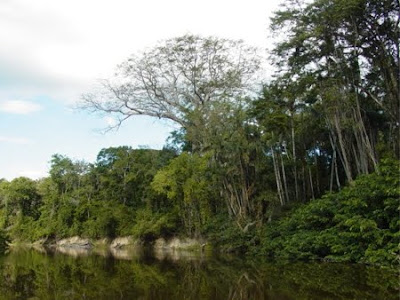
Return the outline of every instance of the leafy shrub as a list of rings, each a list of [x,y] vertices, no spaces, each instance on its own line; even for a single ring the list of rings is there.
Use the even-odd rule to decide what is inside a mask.
[[[141,239],[150,241],[156,239],[157,237],[174,235],[179,233],[179,227],[178,216],[177,212],[162,213],[155,213],[148,209],[142,209],[137,211],[136,216],[136,222],[133,227],[132,232],[133,236]]]
[[[385,160],[380,165],[379,172],[359,177],[353,184],[336,193],[327,194],[320,199],[315,200],[296,209],[286,217],[266,226],[261,235],[262,245],[261,252],[264,256],[289,259],[321,259],[339,261],[364,262],[374,264],[398,264],[399,224],[399,202],[400,194],[399,161]]]
[[[226,215],[220,214],[211,219],[206,228],[205,233],[210,242],[225,252],[245,253],[259,245],[259,238],[254,230],[241,230],[235,222]]]

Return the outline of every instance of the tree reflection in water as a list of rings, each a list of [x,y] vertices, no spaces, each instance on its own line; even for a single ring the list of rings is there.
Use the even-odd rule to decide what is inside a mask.
[[[357,265],[352,265],[325,263],[295,263],[287,264],[246,262],[236,257],[217,257],[173,251],[145,256],[145,252],[126,249],[120,252],[97,251],[93,252],[74,249],[64,250],[64,254],[57,252],[22,250],[13,251],[6,256],[0,258],[0,299],[233,299],[245,300],[250,299],[398,299],[398,283],[395,271]]]

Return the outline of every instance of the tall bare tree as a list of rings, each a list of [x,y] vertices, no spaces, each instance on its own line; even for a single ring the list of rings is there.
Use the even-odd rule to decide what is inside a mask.
[[[82,95],[81,107],[96,112],[102,112],[111,114],[118,119],[117,127],[125,120],[133,116],[142,115],[172,120],[187,129],[192,124],[188,117],[193,111],[200,115],[205,113],[204,108],[213,102],[230,101],[247,93],[256,80],[256,76],[260,66],[260,59],[255,48],[247,46],[241,40],[231,40],[212,37],[203,37],[192,35],[184,35],[184,36],[166,40],[161,42],[152,49],[146,50],[139,55],[133,55],[118,66],[116,74],[113,78],[99,81],[100,88],[94,92]]]

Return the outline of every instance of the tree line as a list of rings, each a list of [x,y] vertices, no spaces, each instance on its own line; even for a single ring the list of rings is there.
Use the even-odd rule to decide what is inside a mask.
[[[53,156],[49,177],[36,182],[23,178],[1,183],[1,224],[12,236],[25,239],[66,236],[76,234],[98,237],[131,234],[150,240],[161,235],[207,236],[236,248],[258,247],[264,241],[275,238],[263,232],[264,228],[280,228],[288,214],[299,226],[306,220],[295,215],[302,209],[313,215],[312,207],[336,196],[322,196],[348,194],[347,189],[362,189],[356,178],[390,178],[379,188],[388,188],[377,199],[377,213],[370,215],[362,211],[345,212],[349,217],[360,216],[356,224],[361,228],[364,216],[371,227],[390,232],[389,237],[377,235],[371,239],[382,239],[381,248],[398,237],[394,233],[399,227],[391,220],[381,222],[373,218],[381,213],[396,219],[394,201],[385,202],[384,195],[391,199],[399,194],[398,183],[394,180],[400,156],[399,129],[400,112],[399,1],[351,0],[334,0],[298,1],[286,0],[272,19],[271,29],[279,40],[270,57],[276,72],[271,82],[262,85],[259,79],[261,59],[256,49],[240,41],[191,35],[166,40],[151,49],[130,57],[118,67],[115,77],[99,82],[99,89],[82,96],[81,108],[110,115],[118,120],[116,127],[131,117],[145,115],[170,120],[181,128],[172,133],[164,150],[134,149],[127,147],[102,149],[93,165],[58,155]],[[367,241],[350,260],[361,261],[371,240]],[[335,244],[315,253],[319,257],[332,255]],[[327,222],[337,230],[351,230]],[[348,204],[337,201],[338,211]],[[364,193],[360,200],[365,205]],[[223,234],[216,234],[221,227]]]

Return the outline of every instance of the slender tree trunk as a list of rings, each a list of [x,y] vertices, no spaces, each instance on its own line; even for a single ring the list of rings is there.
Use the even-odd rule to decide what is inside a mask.
[[[239,212],[237,210],[235,206],[235,203],[237,199],[234,196],[234,192],[230,184],[226,178],[224,178],[223,181],[225,192],[222,192],[224,193],[227,200],[228,209],[230,213],[233,217],[236,217]]]
[[[293,115],[292,113],[291,122],[291,127],[292,145],[292,150],[293,158],[294,170],[295,188],[295,196],[297,202],[299,197],[298,186],[297,165],[296,151],[295,136],[295,131],[294,126]]]
[[[357,151],[354,146],[354,144],[352,144],[350,149],[352,152],[354,159],[356,167],[357,173],[358,174],[362,174],[362,163],[359,161],[362,160],[361,153],[360,153],[362,150]],[[359,143],[357,143],[357,146],[359,146]],[[357,139],[356,140],[357,142]]]
[[[329,133],[329,138],[333,152],[334,158],[333,156],[334,168],[336,177],[336,181],[338,189],[340,190],[341,188],[338,172],[337,154],[337,146],[334,138],[332,137],[334,136],[332,130],[330,134]],[[339,157],[341,158],[340,151],[339,153]]]
[[[341,151],[341,157],[342,155],[344,165],[343,165],[348,182],[351,183],[353,180],[351,168],[351,166],[349,162],[343,135],[342,136],[342,131],[338,118],[337,113],[335,113],[334,120],[334,124],[337,132],[339,144]]]
[[[286,203],[290,202],[289,201],[288,189],[287,185],[287,181],[285,169],[282,155],[280,158],[281,162],[282,174],[284,186],[284,188],[286,199]]]
[[[333,152],[331,164],[331,168],[330,181],[330,192],[332,192],[333,188],[333,182],[335,169],[336,161],[336,148],[333,148]]]
[[[319,173],[319,168],[317,154],[316,152],[314,156],[314,160],[316,171],[316,187],[318,195],[320,195],[320,190]]]
[[[367,132],[365,126],[364,122],[361,115],[361,111],[358,96],[357,92],[356,94],[356,105],[357,109],[356,110],[357,118],[360,124],[360,126],[361,136],[367,152],[372,162],[374,171],[377,171],[377,167],[378,161],[377,163],[376,155],[371,143]]]
[[[311,172],[311,168],[308,166],[309,175],[310,185],[311,193],[313,201],[315,198],[314,192],[313,181]]]
[[[274,170],[276,182],[278,195],[281,205],[282,206],[284,205],[284,201],[281,188],[281,184],[279,168],[277,165],[277,164],[274,151],[272,147],[271,146],[271,151],[273,160]]]
[[[241,181],[241,185],[243,204],[243,209],[244,217],[246,218],[252,213],[252,209],[251,207],[249,189],[247,181],[246,171],[242,159],[240,159],[240,163]]]
[[[307,198],[306,183],[306,177],[305,170],[304,161],[302,164],[302,170],[303,186],[303,200],[304,202]]]
[[[230,201],[231,199],[230,193],[227,193],[222,190],[220,192],[220,196],[226,199],[226,205],[228,209],[228,213],[230,217],[235,216],[236,214],[233,206],[232,205],[232,201]],[[222,182],[223,182],[223,186],[225,191],[229,190],[228,189],[226,179],[224,178]]]

